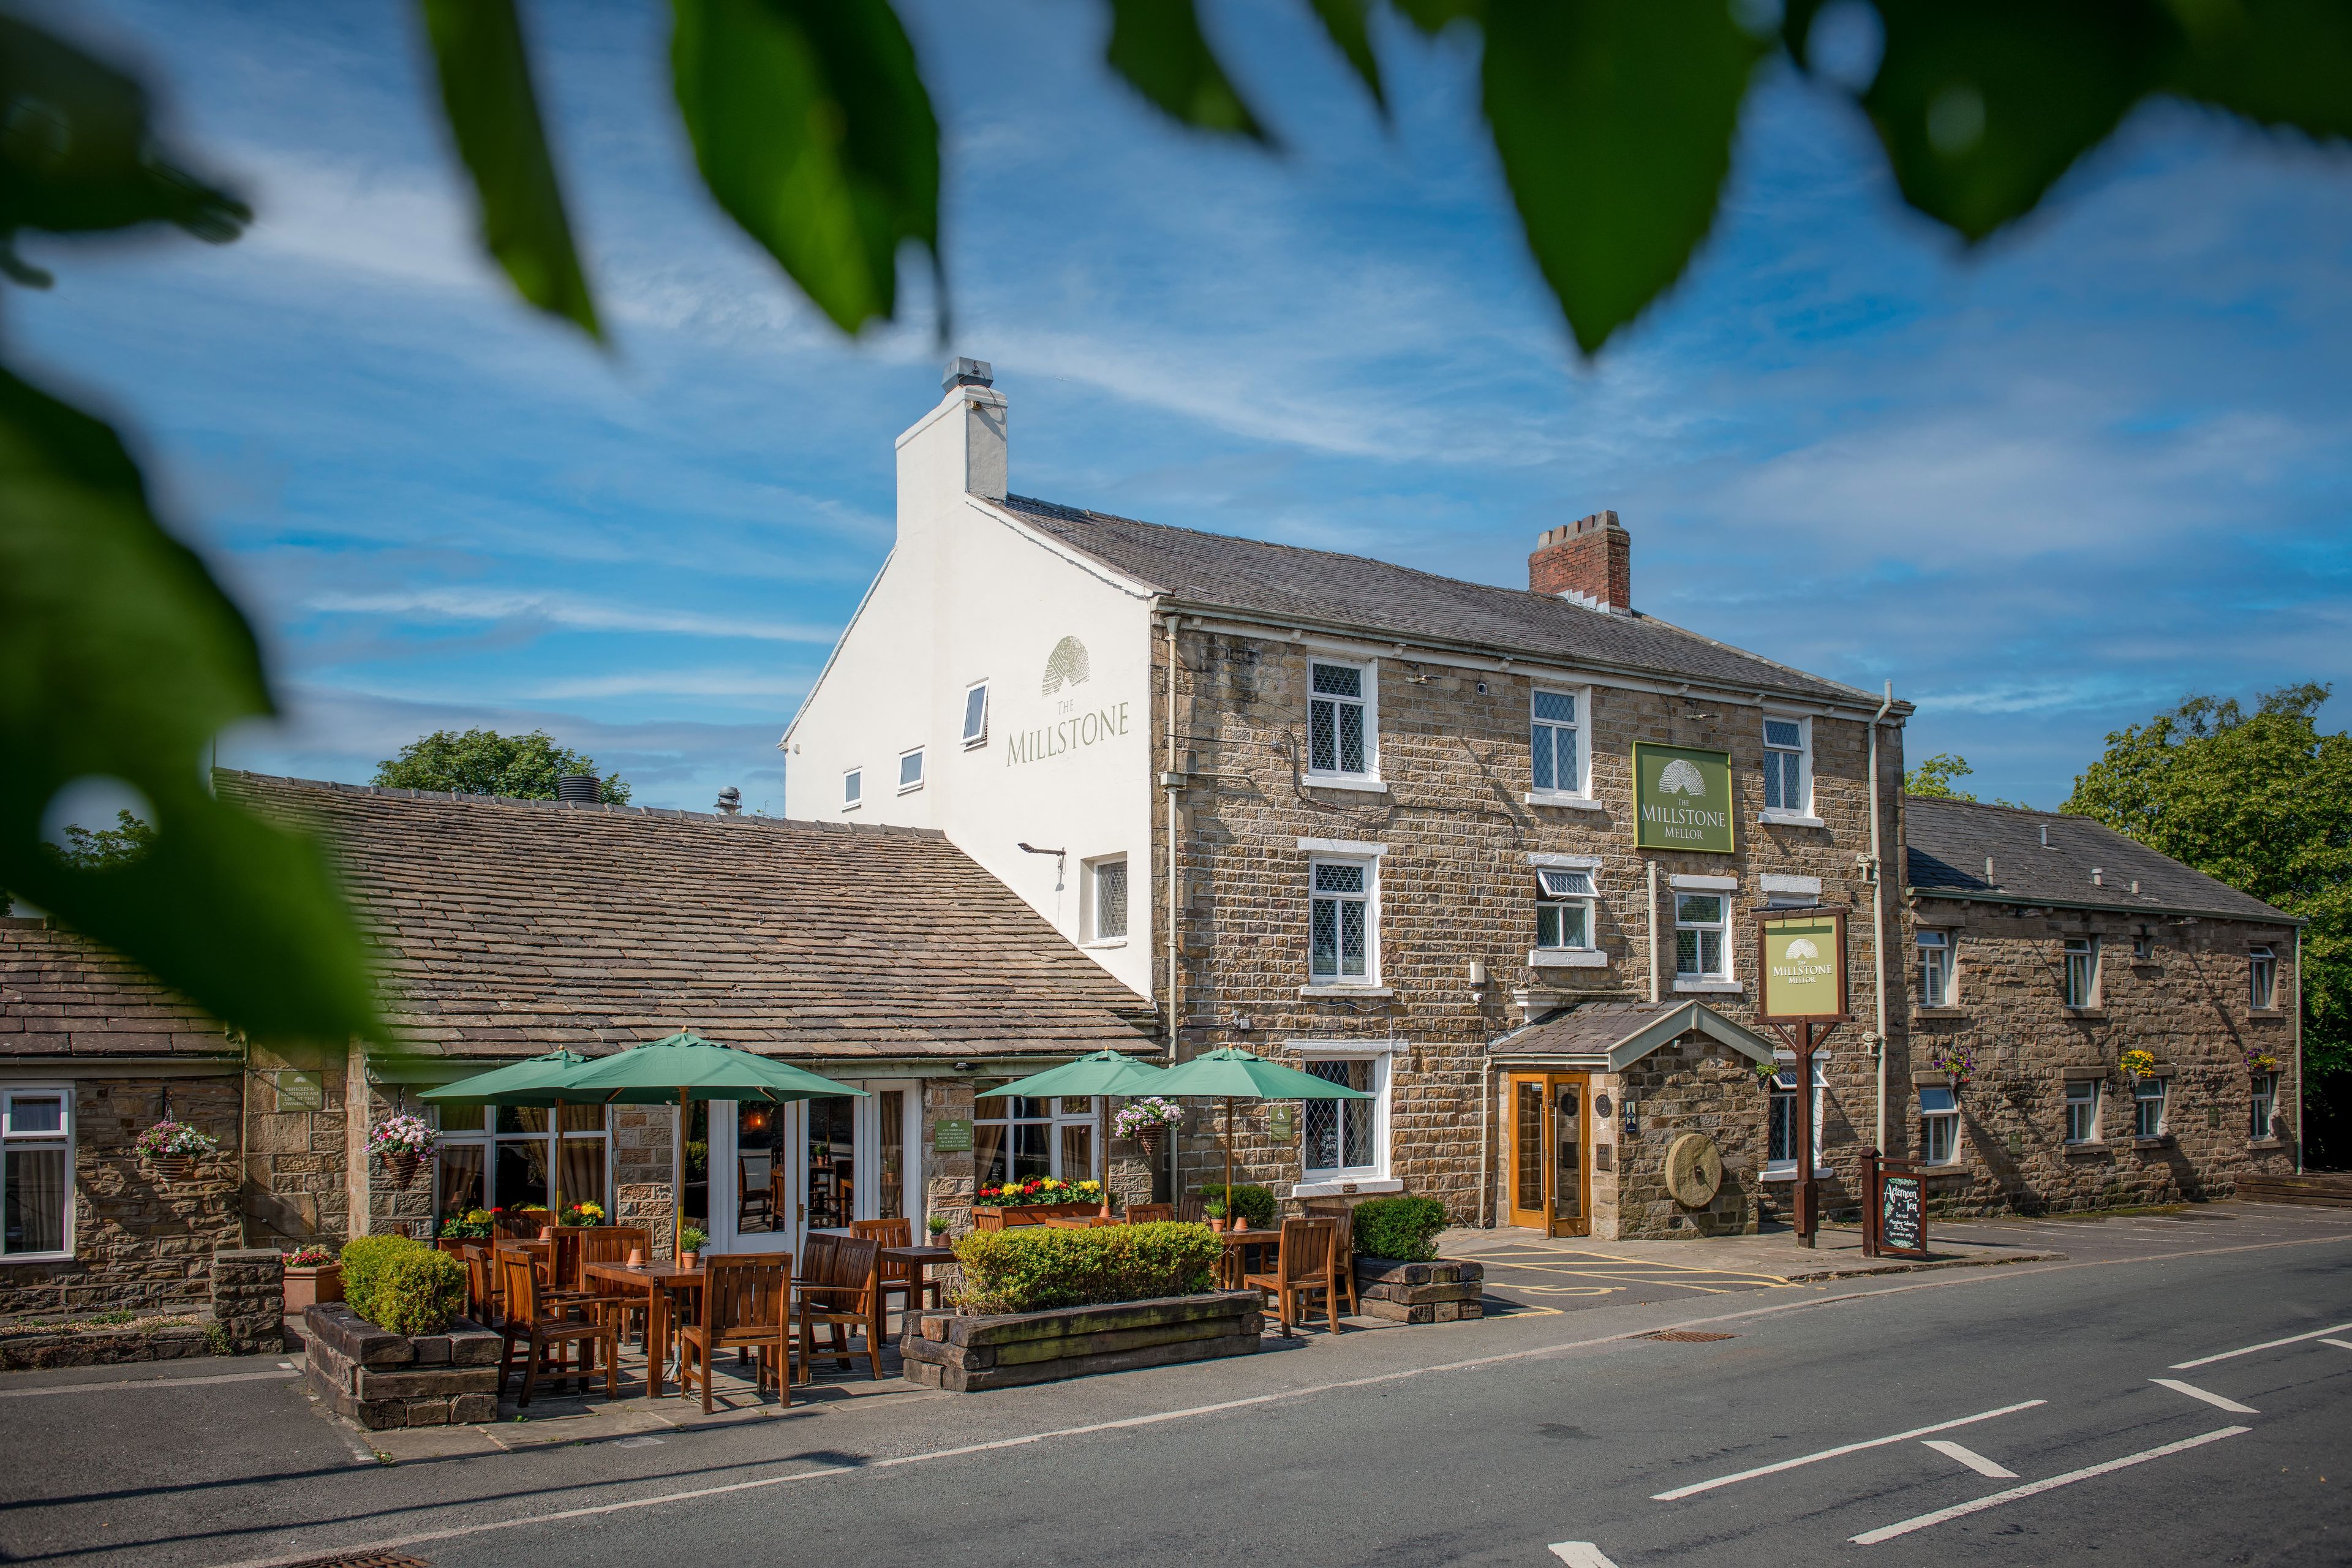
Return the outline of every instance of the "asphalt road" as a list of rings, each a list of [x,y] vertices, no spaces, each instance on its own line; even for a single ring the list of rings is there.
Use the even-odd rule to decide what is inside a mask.
[[[2060,1223],[2068,1262],[1944,1271],[1322,1338],[1237,1361],[975,1396],[920,1395],[814,1406],[761,1424],[381,1466],[361,1462],[285,1378],[164,1387],[116,1372],[0,1380],[0,1553],[6,1561],[243,1564],[386,1545],[436,1565],[767,1563],[1019,1564],[1261,1559],[1294,1563],[1687,1564],[2065,1563],[2337,1564],[2352,1559],[2352,1214],[2217,1205],[2185,1218]],[[1666,1326],[1731,1338],[1673,1342],[1628,1336]],[[267,1362],[197,1363],[207,1375],[273,1372]]]

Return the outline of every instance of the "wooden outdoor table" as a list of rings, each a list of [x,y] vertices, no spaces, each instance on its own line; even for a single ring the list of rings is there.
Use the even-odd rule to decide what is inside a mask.
[[[699,1289],[707,1278],[703,1268],[686,1268],[673,1263],[631,1267],[625,1263],[597,1262],[585,1265],[583,1273],[589,1279],[626,1291],[644,1291],[646,1300],[646,1397],[660,1396],[670,1334],[669,1299],[672,1293]]]
[[[904,1247],[883,1247],[877,1256],[883,1261],[906,1265],[909,1277],[909,1289],[902,1316],[902,1322],[907,1313],[919,1313],[925,1299],[925,1275],[928,1265],[956,1262],[956,1254],[951,1247],[929,1245],[916,1245]]]
[[[1243,1254],[1248,1247],[1278,1246],[1280,1239],[1279,1228],[1255,1227],[1244,1231],[1225,1230],[1218,1233],[1224,1247],[1220,1271],[1222,1287],[1230,1289],[1241,1288],[1240,1281],[1247,1270]]]

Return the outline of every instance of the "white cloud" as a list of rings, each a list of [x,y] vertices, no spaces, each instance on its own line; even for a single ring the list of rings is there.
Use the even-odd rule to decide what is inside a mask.
[[[635,632],[832,645],[839,628],[611,604],[556,592],[539,593],[493,588],[405,588],[378,593],[327,593],[311,595],[303,605],[311,611],[457,621],[532,622],[580,630]]]

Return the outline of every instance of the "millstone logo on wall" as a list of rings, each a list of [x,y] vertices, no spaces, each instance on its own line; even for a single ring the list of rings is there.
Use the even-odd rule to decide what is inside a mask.
[[[1637,847],[1729,854],[1735,851],[1729,752],[1636,742],[1633,747]]]
[[[1817,909],[1763,913],[1759,920],[1759,973],[1763,977],[1759,1017],[1774,1021],[1842,1020],[1848,1013],[1843,910]]]
[[[1047,759],[1127,735],[1129,726],[1129,702],[1124,701],[1080,710],[1077,698],[1062,694],[1090,680],[1091,659],[1081,639],[1066,635],[1055,644],[1045,663],[1040,687],[1042,696],[1059,699],[1053,722],[1015,731],[1005,738],[1005,764],[1009,767]]]

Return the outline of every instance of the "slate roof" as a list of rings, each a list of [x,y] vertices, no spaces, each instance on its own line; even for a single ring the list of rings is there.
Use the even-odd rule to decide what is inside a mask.
[[[1630,672],[1683,677],[1724,688],[1849,703],[1877,701],[1877,695],[1797,670],[1647,616],[1612,614],[1581,607],[1558,596],[1458,580],[1363,557],[1150,523],[1013,495],[1002,504],[1037,530],[1193,609],[1259,614],[1311,626],[1517,654],[1548,656]]]
[[[394,1025],[424,1052],[474,1057],[534,1054],[561,1045],[594,1053],[691,1028],[724,1042],[792,1058],[947,1058],[1156,1049],[1129,1020],[1150,1018],[1150,1005],[1107,974],[1008,889],[933,831],[392,790],[219,772],[220,795],[316,832],[336,847],[354,902],[381,948]]]
[[[2274,924],[2303,923],[2257,899],[2201,873],[2090,818],[1941,798],[1905,795],[1906,882],[1915,892],[1932,895],[1940,891],[2024,905],[2060,905],[2118,910],[2204,915]],[[1987,858],[1992,860],[1992,880],[1984,876]]]
[[[1759,1059],[1770,1059],[1771,1044],[1753,1030],[1714,1011],[1696,997],[1680,996],[1657,1002],[1597,1001],[1580,1003],[1488,1042],[1488,1054],[1500,1058],[1605,1057],[1620,1067],[1696,1028]]]
[[[37,1057],[89,1059],[236,1055],[219,1024],[126,961],[38,918],[0,918],[0,1058]]]

